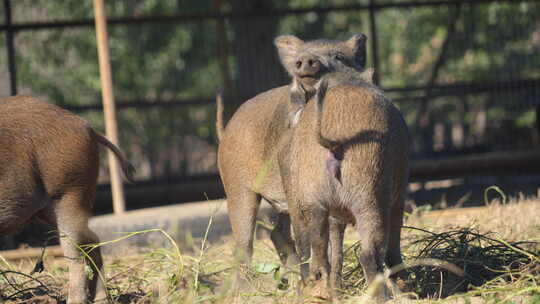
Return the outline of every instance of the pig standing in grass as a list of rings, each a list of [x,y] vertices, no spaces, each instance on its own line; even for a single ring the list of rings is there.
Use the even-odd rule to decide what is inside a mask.
[[[376,275],[384,272],[384,266],[391,267],[401,263],[400,240],[404,200],[408,178],[408,157],[410,141],[406,125],[400,113],[370,81],[356,70],[341,66],[346,64],[345,60],[328,64],[316,54],[306,50],[302,43],[288,45],[286,57],[281,56],[282,62],[289,71],[294,67],[287,64],[301,62],[308,52],[312,62],[320,61],[328,72],[308,90],[298,74],[293,74],[295,84],[291,88],[291,103],[298,105],[310,99],[310,92],[314,90],[315,100],[302,106],[295,116],[290,141],[278,154],[280,174],[286,195],[295,237],[297,251],[302,261],[307,262],[310,257],[309,276],[315,287],[315,296],[330,297],[328,287],[339,288],[342,259],[341,245],[345,223],[355,223],[360,236],[362,249],[360,259],[368,284],[373,282]],[[376,296],[381,299],[388,297],[384,286]],[[328,255],[329,243],[331,249]]]
[[[114,152],[127,179],[132,181],[133,168],[122,155],[118,148],[93,130],[85,120],[63,109],[31,97],[18,96],[0,99],[0,235],[10,234],[21,228],[33,218],[40,219],[57,227],[65,257],[69,260],[69,290],[67,303],[86,303],[94,299],[106,301],[106,292],[98,274],[102,269],[102,259],[99,247],[87,252],[93,262],[88,262],[79,248],[85,245],[99,242],[98,238],[88,227],[95,195],[99,164],[98,144],[102,144]],[[92,279],[88,279],[85,269],[86,263],[93,269]]]
[[[218,112],[216,124],[218,137],[220,142],[218,152],[218,166],[227,197],[228,212],[236,244],[235,256],[244,264],[249,264],[253,250],[253,235],[257,213],[261,199],[270,203],[279,214],[278,220],[271,234],[271,238],[283,263],[289,266],[299,265],[299,262],[291,236],[288,206],[277,156],[280,150],[288,150],[292,135],[291,120],[299,108],[295,105],[291,105],[291,86],[283,86],[260,94],[242,104],[230,120],[225,129],[223,123],[223,106],[218,97]],[[322,65],[321,60],[327,63],[342,60],[343,64],[362,72],[365,64],[365,35],[358,34],[345,41],[318,40],[306,43],[311,54],[304,56],[301,63],[293,62],[294,70],[288,71],[294,76],[298,76],[303,85],[312,93],[316,90],[311,87],[325,74],[332,71],[326,69],[327,65]],[[289,59],[286,54],[296,54],[295,46],[305,44],[299,39],[292,36],[279,36],[275,41],[281,57]],[[305,101],[309,100],[312,96],[306,96]],[[341,253],[341,242],[339,242],[339,250]]]

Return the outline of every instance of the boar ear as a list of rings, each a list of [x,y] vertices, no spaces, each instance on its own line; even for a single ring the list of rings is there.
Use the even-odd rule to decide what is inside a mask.
[[[361,71],[360,77],[362,80],[368,83],[373,84],[373,77],[375,70],[374,72],[374,68],[369,68],[362,72]]]
[[[304,44],[304,41],[295,36],[291,35],[282,35],[275,38],[274,41],[275,46],[277,47],[279,51],[284,50],[295,51]]]
[[[363,34],[355,34],[348,40],[344,43],[352,50],[354,58],[354,64],[357,69],[361,69],[365,68],[366,62],[366,46],[367,36]]]
[[[291,73],[291,70],[294,63],[294,58],[296,54],[299,49],[305,42],[295,36],[291,35],[282,35],[275,38],[274,43],[278,51],[280,59],[285,68]]]

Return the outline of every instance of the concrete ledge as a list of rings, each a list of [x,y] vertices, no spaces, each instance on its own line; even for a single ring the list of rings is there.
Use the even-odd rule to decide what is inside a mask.
[[[215,241],[232,233],[227,212],[226,200],[222,199],[174,205],[170,206],[142,209],[129,211],[122,215],[106,215],[93,217],[90,222],[90,228],[97,233],[102,242],[120,239],[130,233],[154,229],[161,229],[171,236],[181,248],[186,242],[186,238],[203,238],[211,219],[213,219],[207,235],[209,241]],[[170,246],[170,242],[161,232],[153,232],[141,233],[115,243],[103,246],[105,253],[127,246],[134,247],[166,247]],[[474,207],[472,208],[462,208],[431,211],[421,215],[427,218],[442,217],[453,217],[463,214],[473,215],[484,211],[486,207]],[[273,210],[268,203],[262,203],[259,212],[258,218],[268,220]]]
[[[131,211],[119,216],[113,215],[95,216],[90,222],[90,226],[99,236],[102,242],[119,239],[127,233],[159,228],[167,232],[181,247],[185,243],[186,235],[190,235],[194,238],[203,238],[211,217],[212,221],[208,236],[209,241],[215,241],[224,236],[229,235],[231,231],[227,213],[226,200],[216,200],[193,203],[188,203],[165,207],[150,208]],[[158,232],[151,232],[133,236],[127,239],[104,246],[102,250],[106,253],[127,247],[144,247],[148,246],[163,247],[171,246],[169,242],[164,235]],[[422,218],[432,219],[445,218],[456,218],[462,216],[478,216],[486,212],[486,207],[470,207],[463,208],[436,210],[420,214]],[[7,260],[14,260],[28,258],[36,258],[41,256],[42,249],[38,247],[4,251],[0,251],[0,256]],[[267,220],[272,210],[268,204],[262,203],[259,213],[259,218]],[[50,246],[45,253],[49,256],[63,256],[60,246]]]
[[[166,232],[181,245],[185,243],[187,235],[194,238],[203,238],[211,218],[212,222],[208,235],[208,240],[215,241],[222,237],[231,233],[230,225],[227,213],[226,200],[208,201],[182,204],[171,206],[143,209],[126,212],[122,215],[106,215],[93,217],[90,222],[90,228],[97,233],[102,242],[119,239],[129,233],[159,228]],[[170,245],[166,237],[161,232],[150,232],[136,235],[116,243],[104,246],[106,252],[122,246],[165,246]],[[264,217],[270,210],[270,206],[262,203],[259,213],[259,218]]]

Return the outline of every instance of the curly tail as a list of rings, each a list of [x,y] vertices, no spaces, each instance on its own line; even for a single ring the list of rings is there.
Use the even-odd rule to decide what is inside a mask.
[[[217,91],[216,100],[217,107],[216,120],[216,130],[218,141],[221,141],[221,139],[224,133],[223,114],[224,110],[223,99],[223,94],[222,90]]]
[[[328,80],[324,78],[318,83],[318,87],[315,95],[316,119],[316,124],[315,128],[316,136],[318,143],[325,148],[333,152],[340,148],[340,147],[343,144],[338,141],[334,141],[326,138],[322,135],[321,129],[321,125],[323,112],[323,103],[326,92],[328,88]]]
[[[135,169],[131,163],[126,159],[120,149],[110,142],[106,137],[91,129],[94,136],[98,142],[111,150],[115,155],[120,163],[122,171],[126,180],[131,183],[135,183],[134,177]]]

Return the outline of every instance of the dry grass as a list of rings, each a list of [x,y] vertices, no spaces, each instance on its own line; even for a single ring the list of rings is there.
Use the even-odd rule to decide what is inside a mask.
[[[408,293],[397,298],[393,303],[413,302],[426,303],[540,303],[540,200],[520,198],[507,203],[493,203],[481,211],[456,213],[450,211],[439,214],[415,212],[408,217],[403,232],[402,245],[406,263],[412,264],[419,259],[434,259],[451,263],[464,271],[465,276],[457,276],[445,267],[435,266],[431,263],[410,267],[400,273],[402,286]],[[308,303],[322,302],[314,299],[298,297],[294,285],[296,275],[289,273],[291,286],[284,286],[282,278],[284,272],[269,240],[260,240],[256,242],[253,268],[244,271],[247,288],[235,294],[232,287],[235,267],[232,257],[232,243],[228,237],[221,242],[210,245],[199,239],[182,248],[190,248],[189,252],[181,252],[174,243],[165,248],[126,249],[105,257],[107,286],[115,302],[122,303]],[[64,303],[67,283],[67,262],[62,259],[50,259],[45,256],[45,271],[29,276],[36,261],[25,260],[10,264],[0,259],[0,302],[15,303]],[[358,246],[353,228],[348,230],[345,243],[346,255],[344,266],[344,295],[339,303],[362,303],[366,301],[366,288],[361,269],[357,261]],[[161,233],[155,230],[141,233]]]

